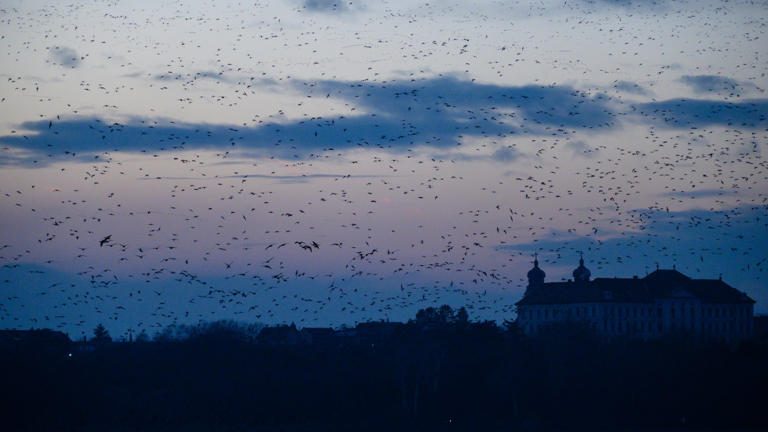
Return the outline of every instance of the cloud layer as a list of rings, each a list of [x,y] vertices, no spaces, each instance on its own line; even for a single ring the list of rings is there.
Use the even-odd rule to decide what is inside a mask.
[[[50,57],[53,62],[65,68],[76,68],[80,66],[82,59],[74,49],[64,46],[59,47],[54,47],[49,49]]]
[[[0,136],[1,143],[18,151],[5,153],[0,160],[4,164],[42,165],[62,159],[89,160],[104,152],[154,152],[226,148],[243,152],[254,157],[311,158],[322,152],[366,148],[397,152],[420,146],[439,148],[454,147],[467,137],[500,138],[524,135],[562,135],[574,130],[590,131],[617,128],[619,114],[636,122],[671,128],[718,126],[745,128],[760,128],[768,126],[768,98],[735,102],[715,100],[675,99],[636,104],[626,109],[603,93],[588,94],[569,86],[504,86],[478,83],[453,77],[437,77],[418,81],[392,81],[387,83],[324,81],[314,82],[307,97],[332,98],[345,101],[361,114],[312,117],[306,120],[264,123],[250,128],[218,124],[192,124],[150,119],[136,119],[123,123],[108,123],[97,118],[76,118],[53,122],[46,120],[27,122],[20,126],[30,133]],[[500,147],[494,160],[511,161],[517,156]]]

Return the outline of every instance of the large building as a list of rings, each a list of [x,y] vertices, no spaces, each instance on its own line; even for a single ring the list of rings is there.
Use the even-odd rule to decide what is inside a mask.
[[[526,334],[534,335],[544,328],[558,323],[577,322],[586,323],[598,333],[607,336],[626,336],[649,339],[670,335],[684,335],[732,342],[749,338],[753,331],[753,299],[719,279],[693,279],[673,269],[659,269],[641,278],[591,278],[591,272],[584,266],[583,257],[573,273],[573,279],[565,282],[545,282],[545,273],[539,266],[538,260],[534,259],[534,267],[528,273],[528,285],[523,298],[516,303],[518,325]]]

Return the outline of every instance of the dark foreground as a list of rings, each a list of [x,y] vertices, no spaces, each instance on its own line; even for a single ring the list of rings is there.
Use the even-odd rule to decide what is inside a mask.
[[[73,343],[63,334],[46,330],[27,332],[4,331],[0,340],[0,365],[3,397],[0,429],[11,431],[235,431],[452,430],[503,431],[526,430],[768,430],[768,346],[764,338],[737,345],[696,343],[682,338],[659,341],[599,340],[578,327],[559,328],[533,341],[520,335],[513,325],[501,328],[492,323],[472,323],[453,315],[422,318],[405,325],[380,323],[332,333],[322,331],[300,332],[288,327],[258,333],[254,328],[225,322],[169,330],[151,341],[111,342],[105,334],[87,343]]]

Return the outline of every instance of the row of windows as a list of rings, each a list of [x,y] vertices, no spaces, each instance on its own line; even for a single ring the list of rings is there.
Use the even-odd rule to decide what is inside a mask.
[[[661,318],[662,312],[661,308],[655,308],[652,306],[632,306],[628,307],[622,306],[608,306],[607,311],[607,316],[616,316],[619,318],[625,318],[632,317],[636,318],[641,317],[651,317],[654,313],[654,309],[656,309],[656,315]]]
[[[593,318],[598,316],[598,307],[594,306],[587,306],[537,308],[533,310],[519,310],[519,318],[528,319],[547,320],[561,318]],[[610,317],[627,318],[648,318],[653,316],[655,307],[649,306],[605,306],[605,315]],[[663,309],[659,308],[656,312],[656,316],[661,317]]]
[[[703,309],[704,316],[710,318],[724,318],[728,317],[732,318],[739,317],[746,317],[751,316],[751,308],[748,306],[705,306]]]
[[[520,317],[524,319],[530,319],[545,320],[563,318],[586,318],[597,317],[597,308],[593,306],[551,307],[528,310],[519,310]],[[663,308],[651,306],[627,306],[609,305],[605,307],[605,316],[623,318],[647,318],[655,316],[659,318],[663,317]],[[702,309],[703,316],[707,318],[746,317],[751,316],[749,307],[739,306],[707,306]],[[679,318],[692,322],[696,319],[697,311],[695,305],[681,303],[669,305],[670,319],[675,320]]]
[[[726,306],[704,306],[701,308],[703,316],[707,318],[745,317],[751,314],[749,307],[738,305],[728,305]],[[670,305],[670,316],[674,319],[678,313],[682,317],[686,317],[686,315],[695,316],[697,312],[697,309],[694,304],[689,304],[686,308],[685,304]]]
[[[586,306],[571,308],[539,308],[532,310],[523,310],[519,311],[521,318],[544,320],[553,319],[563,317],[569,317],[573,316],[577,318],[583,318],[597,315],[595,306],[588,307]]]
[[[704,325],[704,329],[707,333],[724,335],[725,334],[731,334],[735,331],[739,334],[747,334],[751,333],[751,322],[744,320],[737,320],[739,321],[713,322],[709,322]]]
[[[605,333],[618,335],[619,334],[635,335],[642,334],[661,334],[665,331],[662,323],[650,320],[644,320],[632,322],[604,319],[602,324],[602,329]],[[747,335],[751,332],[750,323],[747,321],[742,320],[737,321],[706,323],[703,330],[708,334],[712,334],[724,336],[734,334]],[[673,333],[677,331],[688,331],[693,330],[693,326],[671,325],[669,331]],[[529,324],[525,326],[527,332],[532,333],[544,325],[538,325]]]
[[[622,321],[604,320],[603,327],[606,332],[617,334],[632,334],[655,333],[663,333],[663,327],[661,323],[650,321],[628,322]]]

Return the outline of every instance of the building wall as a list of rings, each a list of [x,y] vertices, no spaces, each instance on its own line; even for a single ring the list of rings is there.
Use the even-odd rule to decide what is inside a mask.
[[[753,304],[708,304],[703,306],[702,333],[708,337],[730,341],[748,338],[753,335]]]
[[[687,297],[683,298],[661,299],[656,301],[656,306],[662,310],[662,322],[663,334],[690,334],[697,335],[701,334],[702,324],[702,307],[699,299]]]
[[[518,325],[526,334],[535,335],[543,328],[556,323],[569,322],[580,322],[589,324],[597,333],[611,337],[620,336],[628,336],[649,339],[678,334],[732,342],[751,337],[753,330],[753,304],[703,304],[696,298],[657,299],[654,303],[615,303],[611,302],[540,305],[518,305]]]

